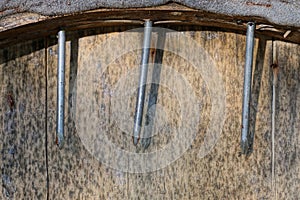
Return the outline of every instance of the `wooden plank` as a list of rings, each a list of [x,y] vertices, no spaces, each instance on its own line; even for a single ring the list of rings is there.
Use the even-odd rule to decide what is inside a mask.
[[[300,46],[276,41],[274,44],[274,63],[278,62],[279,69],[278,74],[278,84],[276,88],[277,89],[276,102],[275,143],[275,192],[277,193],[278,199],[299,199],[300,195],[298,191],[300,190],[300,157],[299,153],[300,137],[299,133],[300,121],[299,109],[300,97],[300,81],[299,77],[300,63]]]
[[[250,18],[254,17],[269,24],[281,25],[291,27],[299,27],[300,25],[298,21],[299,15],[298,11],[299,3],[295,2],[278,0],[274,0],[270,2],[260,2],[260,3],[248,1],[247,2],[239,0],[234,1],[230,0],[225,0],[221,3],[214,0],[208,2],[184,0],[164,1],[156,1],[138,2],[130,0],[124,2],[96,0],[95,2],[87,2],[79,0],[72,2],[49,2],[43,1],[26,3],[20,2],[0,2],[0,17],[5,19],[6,16],[11,17],[11,16],[26,13],[34,14],[37,13],[46,16],[73,15],[77,13],[89,12],[94,10],[101,11],[115,10],[121,13],[124,10],[128,10],[132,11],[137,10],[143,10],[147,11],[156,10],[185,10],[204,11],[208,15],[213,14],[216,18],[222,15],[230,18],[241,17]],[[32,21],[38,20],[33,16],[27,20]],[[14,22],[15,26],[22,24],[22,22]],[[26,15],[24,16],[23,20],[26,19]],[[283,15],[278,15],[279,12]]]
[[[180,158],[161,170],[159,163],[154,164],[155,172],[139,173],[126,173],[127,168],[112,169],[114,157],[113,150],[102,144],[101,148],[113,162],[104,164],[99,162],[99,154],[91,152],[97,148],[87,146],[84,139],[95,137],[103,131],[116,147],[128,152],[145,154],[159,150],[172,141],[173,134],[172,130],[179,122],[178,98],[173,94],[184,94],[186,88],[178,86],[179,79],[172,78],[172,74],[166,71],[162,72],[162,82],[171,84],[160,88],[158,102],[165,114],[161,111],[160,120],[156,123],[164,122],[160,134],[155,136],[148,150],[133,146],[130,134],[135,105],[136,91],[130,89],[138,84],[137,71],[140,60],[141,50],[125,51],[141,45],[142,37],[140,32],[128,34],[111,31],[112,33],[95,35],[88,31],[71,38],[67,46],[67,81],[66,88],[68,105],[66,109],[66,144],[60,151],[55,144],[56,71],[57,49],[56,45],[48,47],[48,112],[50,199],[92,198],[115,199],[221,199],[225,198],[248,199],[269,199],[274,197],[271,185],[271,126],[272,72],[271,68],[273,51],[272,41],[262,36],[256,39],[254,59],[252,100],[251,105],[251,130],[255,136],[253,153],[248,157],[239,156],[244,62],[245,56],[245,36],[237,34],[202,29],[197,31],[187,30],[180,36],[168,37],[167,48],[175,47],[177,51],[165,53],[164,64],[174,69],[188,81],[196,95],[201,101],[200,122],[197,126],[198,133],[190,147]],[[286,44],[275,42],[280,53],[279,65],[285,66],[280,73],[280,79],[279,94],[285,93],[278,101],[280,107],[286,108],[278,113],[278,131],[297,133],[298,113],[287,115],[287,109],[297,108],[298,99],[287,98],[288,94],[298,95],[297,86],[299,61],[297,57],[299,50],[297,45]],[[201,59],[203,65],[212,66],[209,57],[205,57],[205,52],[210,56],[224,84],[226,95],[226,109],[225,122],[220,137],[212,150],[203,158],[198,157],[210,121],[213,89],[208,86],[204,74],[197,72],[190,62]],[[299,173],[297,151],[298,139],[293,133],[287,140],[285,135],[278,136],[277,167],[277,190],[283,198],[297,198]],[[180,41],[181,36],[192,38],[202,49],[203,54],[197,54],[192,44]],[[116,85],[131,95],[129,99],[118,98]],[[195,56],[186,59],[175,55],[182,51]],[[122,129],[118,116],[130,125]],[[287,56],[281,52],[287,52],[291,56],[286,60],[282,60]],[[156,34],[154,34],[152,47],[155,47]],[[161,155],[158,151],[154,156],[159,160]],[[285,158],[289,165],[278,158]],[[176,92],[172,94],[175,86]],[[292,186],[287,188],[285,184]]]
[[[46,199],[47,193],[47,174],[45,141],[46,97],[45,55],[44,44],[44,39],[37,41],[31,41],[11,46],[0,50],[0,91],[1,95],[0,106],[1,113],[0,118],[1,123],[0,136],[1,144],[0,142],[1,159],[0,157],[1,174],[0,199]]]
[[[65,144],[60,150],[55,143],[55,124],[56,92],[56,85],[57,45],[50,46],[48,49],[48,88],[49,88],[47,100],[48,104],[48,111],[49,153],[49,175],[50,183],[49,188],[50,192],[49,199],[117,199],[126,198],[127,179],[124,173],[110,168],[101,163],[89,151],[88,146],[83,142],[84,134],[93,135],[88,132],[84,133],[78,126],[83,124],[84,120],[77,122],[79,117],[83,117],[91,113],[83,111],[84,106],[89,105],[94,109],[103,108],[100,117],[99,122],[109,122],[110,116],[110,96],[104,90],[107,88],[100,86],[96,88],[88,84],[90,79],[94,78],[93,74],[97,68],[84,64],[89,61],[98,62],[98,57],[102,54],[106,55],[112,51],[97,50],[97,46],[108,36],[104,34],[103,35],[84,37],[80,38],[75,36],[67,43],[66,88],[66,124],[65,129],[66,133]],[[98,104],[94,104],[84,101],[91,90],[95,96],[88,97],[94,99]],[[111,124],[107,123],[105,128],[115,132]],[[122,142],[118,136],[112,138],[116,142]]]
[[[163,198],[170,199],[195,199],[252,198],[256,199],[263,198],[270,198],[271,194],[270,169],[270,146],[265,138],[270,129],[270,115],[271,83],[269,79],[270,74],[269,67],[271,60],[271,42],[267,42],[264,38],[257,40],[255,54],[256,63],[254,83],[254,90],[253,99],[257,98],[255,108],[257,112],[252,118],[256,118],[255,131],[255,144],[253,154],[247,159],[239,156],[240,127],[244,61],[245,37],[240,35],[219,32],[205,31],[187,32],[186,35],[190,35],[207,51],[214,61],[219,72],[223,80],[226,91],[226,105],[227,111],[225,124],[223,128],[221,136],[213,150],[205,157],[201,159],[197,155],[203,143],[203,137],[208,126],[210,103],[207,92],[213,89],[204,86],[202,77],[197,77],[197,73],[193,72],[191,67],[178,59],[172,62],[172,55],[168,55],[165,62],[171,61],[171,66],[180,71],[191,83],[193,87],[198,93],[198,97],[203,99],[204,108],[208,109],[203,111],[200,125],[198,135],[192,145],[184,155],[166,168],[159,170],[155,173],[130,176],[130,188],[135,188],[129,194],[134,192],[134,199],[140,199],[147,198],[149,194],[155,194],[155,198],[159,199]],[[179,48],[184,48],[185,45],[190,48],[189,44],[171,43]],[[169,101],[162,104],[165,106],[171,106],[175,104]],[[167,137],[160,142],[166,142]],[[170,127],[175,126],[174,121]],[[160,98],[164,98],[160,92]]]
[[[247,16],[236,15],[236,16],[219,13],[208,12],[204,10],[197,10],[173,3],[167,5],[145,8],[108,9],[99,9],[82,12],[74,14],[67,14],[63,16],[45,16],[32,13],[25,13],[4,17],[0,22],[0,46],[4,46],[17,42],[30,40],[47,36],[54,34],[62,27],[69,31],[100,28],[98,27],[131,25],[140,26],[145,19],[150,19],[157,23],[160,26],[167,24],[172,24],[176,26],[182,25],[199,26],[216,27],[236,32],[245,32],[246,28],[246,23],[249,21],[254,21],[261,27],[256,31],[261,34],[276,38],[280,40],[292,42],[296,43],[300,43],[300,37],[299,27],[285,26],[271,23],[265,18],[257,17],[257,15]],[[288,31],[292,31],[287,35],[284,34]]]
[[[154,151],[156,160],[165,159],[159,151],[172,141],[177,126],[184,120],[179,117],[182,109],[188,110],[188,119],[193,118],[191,107],[181,105],[179,96],[189,89],[179,84],[181,79],[174,76],[174,72],[163,70],[161,80],[164,85],[159,88],[157,120],[156,124],[160,129],[147,150],[143,150],[140,145],[136,147],[132,144],[131,129],[135,106],[136,89],[141,50],[142,32],[123,33],[121,28],[107,29],[105,34],[100,34],[96,31],[74,32],[68,36],[67,48],[66,93],[66,143],[60,150],[55,143],[57,46],[55,37],[37,41],[32,41],[8,47],[0,50],[0,105],[2,127],[0,137],[1,163],[2,183],[0,189],[0,196],[4,199],[46,199],[49,191],[49,199],[217,199],[272,199],[276,193],[279,199],[299,199],[299,154],[297,148],[299,144],[299,71],[299,45],[267,40],[269,38],[261,37],[256,39],[250,127],[255,136],[253,153],[248,157],[239,156],[239,150],[245,46],[245,36],[237,34],[203,29],[193,30],[186,29],[179,34],[172,32],[168,33],[163,64],[173,69],[189,83],[196,96],[200,101],[199,115],[201,120],[195,126],[198,134],[185,153],[162,169],[160,163],[152,164],[145,160],[139,164],[143,167],[154,167],[151,173],[129,173],[135,166],[129,167],[130,159],[121,167],[112,161],[124,159],[115,157],[114,151],[104,143],[86,143],[91,138],[97,141],[97,136],[105,136],[120,150],[133,153],[134,157],[139,153],[147,154]],[[226,115],[221,135],[213,149],[203,158],[199,158],[198,154],[204,143],[210,121],[214,90],[208,83],[205,71],[198,72],[201,63],[208,69],[215,67],[224,84]],[[271,131],[272,71],[270,65],[277,60],[279,67],[279,83],[277,87],[277,97],[275,148],[276,153],[275,168],[276,189],[272,191],[271,166]],[[154,32],[150,60],[153,61],[155,44],[157,37]],[[47,182],[46,146],[48,151],[49,188]],[[98,148],[104,150],[105,155],[92,151]],[[119,92],[127,92],[129,96],[121,97]],[[101,162],[103,157],[109,158],[108,163]],[[180,39],[185,36],[190,39],[185,42]],[[191,64],[198,60],[202,61],[196,65]],[[195,49],[192,40],[197,44]],[[181,55],[182,51],[188,59]],[[151,165],[143,166],[143,162]],[[152,74],[149,70],[149,80]]]
[[[270,111],[268,108],[270,96],[269,68],[271,48],[271,42],[267,42],[264,37],[256,40],[254,59],[254,69],[255,75],[253,79],[252,102],[251,110],[252,116],[250,120],[251,124],[254,125],[255,137],[254,152],[249,158],[239,157],[241,124],[243,80],[244,71],[245,49],[245,36],[233,34],[224,34],[217,32],[204,32],[198,39],[215,61],[224,81],[226,93],[226,107],[227,111],[221,137],[212,152],[202,159],[194,161],[196,167],[192,170],[197,178],[197,182],[192,182],[193,188],[199,188],[201,193],[195,195],[195,199],[199,198],[228,199],[226,198],[242,199],[252,199],[269,198],[270,194],[270,188],[268,178],[268,169],[270,161],[268,158],[268,150],[267,141],[263,139],[265,133],[270,129],[268,121],[270,117]],[[194,175],[189,174],[189,178],[193,180]],[[255,116],[254,109],[258,111]],[[257,124],[253,124],[255,120]],[[198,184],[202,186],[200,189]],[[266,174],[267,176],[261,176]]]

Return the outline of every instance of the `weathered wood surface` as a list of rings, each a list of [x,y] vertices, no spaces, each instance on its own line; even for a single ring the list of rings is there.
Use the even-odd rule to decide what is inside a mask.
[[[245,13],[237,15],[219,12],[212,12],[206,9],[194,9],[174,3],[152,7],[136,8],[125,8],[121,9],[113,8],[105,8],[90,10],[82,10],[78,13],[71,13],[63,15],[58,15],[46,16],[40,13],[24,12],[18,12],[15,14],[10,13],[6,16],[4,11],[3,16],[0,20],[0,47],[17,42],[30,40],[55,34],[59,29],[63,28],[69,31],[76,30],[90,29],[108,26],[140,25],[145,19],[149,19],[161,24],[172,24],[175,26],[183,25],[200,26],[217,27],[229,31],[234,31],[240,33],[244,33],[246,29],[246,23],[249,21],[255,21],[257,24],[257,33],[275,38],[279,40],[287,41],[296,43],[300,43],[300,34],[297,15],[299,16],[299,12],[293,12],[290,10],[289,14],[296,19],[292,22],[297,24],[295,25],[274,22],[282,16],[284,18],[288,15],[279,14],[274,18],[272,23],[268,18],[260,17],[255,13],[263,6],[259,5],[252,5],[250,0],[250,5],[244,4],[249,8],[250,14]],[[262,12],[263,15],[273,12],[275,8],[271,6],[267,8],[267,12]],[[213,5],[222,7],[222,5],[210,3]],[[290,34],[286,35],[287,31],[291,31]],[[206,3],[201,1],[196,3]],[[291,9],[296,9],[292,5]],[[229,9],[231,12],[235,9]],[[236,11],[240,11],[239,7]],[[282,7],[279,8],[282,12]],[[253,12],[251,15],[251,9]]]
[[[0,136],[0,158],[1,176],[0,199],[45,199],[47,195],[47,173],[45,140],[46,126],[45,128],[46,116],[46,87],[45,58],[44,40],[38,41],[31,41],[6,48],[0,50],[0,92],[1,96],[0,101],[0,119],[1,123]]]
[[[277,181],[276,179],[278,198],[281,199],[299,199],[300,183],[300,157],[299,153],[300,133],[299,106],[300,90],[299,86],[300,80],[300,69],[299,71],[300,63],[300,58],[299,54],[300,50],[299,45],[288,44],[276,41],[274,45],[276,53],[274,53],[278,62],[279,68],[278,76],[279,78],[277,89],[278,91],[276,117],[276,159],[275,165]],[[295,188],[295,190],[291,190],[288,188]]]
[[[194,142],[180,158],[166,167],[150,173],[133,174],[110,168],[92,156],[83,142],[82,135],[93,136],[95,129],[89,126],[91,122],[87,120],[92,113],[99,111],[96,120],[99,121],[108,138],[124,150],[139,153],[148,153],[164,147],[172,138],[171,128],[178,126],[179,120],[178,100],[170,88],[160,87],[158,102],[169,116],[167,125],[161,127],[161,134],[155,136],[153,142],[147,150],[142,150],[140,146],[134,148],[131,136],[120,128],[115,120],[116,108],[122,108],[122,102],[117,103],[113,101],[115,97],[112,89],[125,74],[136,68],[139,64],[141,51],[137,50],[121,55],[121,50],[142,41],[142,33],[133,33],[122,43],[115,45],[125,34],[118,31],[127,30],[123,28],[106,28],[96,31],[72,32],[68,37],[67,49],[66,92],[66,143],[60,150],[55,143],[57,45],[55,36],[40,42],[27,42],[22,45],[30,48],[25,51],[19,46],[8,47],[1,50],[1,114],[0,118],[2,123],[0,148],[1,152],[2,185],[0,194],[2,199],[45,199],[48,191],[48,199],[273,199],[276,191],[279,199],[298,199],[300,174],[299,137],[299,101],[300,89],[299,72],[300,68],[299,53],[299,45],[269,40],[265,37],[256,38],[251,114],[252,130],[255,134],[254,151],[248,158],[239,155],[239,149],[242,103],[243,73],[245,50],[245,35],[202,29],[187,30],[181,33],[196,41],[210,56],[223,81],[226,94],[226,111],[225,122],[220,137],[211,152],[202,159],[197,156],[202,145],[210,121],[212,89],[208,87],[202,74],[197,73],[191,63],[170,52],[165,52],[163,64],[171,66],[188,80],[202,105],[199,111],[201,120],[197,127],[198,132]],[[271,128],[272,70],[269,66],[277,60],[279,67],[279,81],[277,89],[276,131],[275,190],[271,188]],[[185,48],[190,43],[183,43],[169,36],[166,42],[166,47],[174,46],[180,49]],[[15,108],[11,113],[6,95],[8,91],[12,92],[15,103]],[[129,111],[133,117],[135,103],[135,91],[128,101]],[[174,86],[180,81],[162,73],[162,80],[166,79]],[[107,64],[107,70],[99,76],[99,70]],[[183,94],[184,87],[175,88],[178,94]],[[159,120],[164,121],[164,113],[160,113]],[[210,63],[204,56],[202,63]],[[110,45],[101,48],[108,40]],[[49,188],[45,187],[49,177]],[[82,134],[82,127],[88,129]],[[137,83],[137,79],[132,82]]]
[[[56,45],[48,47],[47,51],[48,53],[48,94],[47,98],[48,106],[48,114],[49,118],[48,122],[49,142],[49,196],[50,199],[116,199],[126,199],[127,192],[127,174],[110,169],[97,161],[85,148],[76,130],[76,110],[81,108],[75,103],[80,101],[80,95],[78,98],[77,93],[81,91],[90,90],[88,87],[77,87],[77,74],[91,75],[86,72],[94,69],[85,68],[82,64],[82,59],[86,59],[87,54],[92,53],[96,58],[98,53],[85,50],[94,44],[87,40],[81,39],[75,34],[67,44],[67,61],[66,81],[66,110],[66,140],[63,149],[57,149],[55,133],[56,105],[56,85],[57,47]],[[107,121],[111,114],[106,109],[101,120]],[[109,99],[100,99],[100,104],[104,102],[109,103]],[[108,35],[105,34],[98,37],[104,38]],[[91,85],[91,90],[94,89]]]
[[[94,0],[90,2],[82,0],[57,1],[53,0],[16,0],[12,1],[8,0],[6,1],[0,2],[0,17],[14,14],[27,12],[38,13],[51,16],[67,14],[72,14],[100,8],[106,8],[110,9],[117,8],[143,8],[159,6],[174,2],[188,7],[207,12],[229,16],[256,16],[272,23],[280,25],[298,27],[300,26],[299,17],[300,16],[299,11],[300,5],[299,1],[289,0],[256,1],[252,0],[221,0],[223,1],[215,0],[206,1],[190,0],[150,0],[146,1],[124,0]]]

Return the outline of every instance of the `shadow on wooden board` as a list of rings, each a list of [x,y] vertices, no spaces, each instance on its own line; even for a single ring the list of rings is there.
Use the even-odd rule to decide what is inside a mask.
[[[96,197],[123,199],[127,197],[134,197],[139,198],[152,195],[156,197],[176,197],[177,194],[187,198],[190,192],[194,192],[195,198],[202,197],[240,197],[267,198],[272,196],[269,183],[271,164],[270,153],[270,129],[272,73],[268,66],[272,60],[272,51],[277,51],[278,61],[280,68],[276,107],[276,172],[277,193],[280,199],[299,198],[299,154],[297,149],[299,145],[299,100],[300,96],[299,61],[299,45],[273,41],[276,45],[270,50],[270,42],[267,38],[259,37],[256,54],[253,81],[250,129],[253,137],[257,139],[254,143],[254,151],[248,160],[236,157],[238,149],[232,146],[238,146],[240,106],[237,102],[240,98],[242,64],[243,60],[244,37],[237,35],[236,45],[232,48],[239,48],[240,53],[239,57],[234,57],[235,52],[225,52],[234,45],[228,42],[235,40],[236,34],[217,33],[227,40],[225,45],[223,40],[215,38],[207,40],[197,33],[198,40],[204,42],[211,55],[222,63],[235,67],[235,71],[226,71],[227,87],[228,92],[235,92],[228,104],[235,109],[232,118],[228,117],[229,122],[234,122],[227,126],[228,134],[223,136],[224,141],[219,143],[216,151],[210,155],[203,161],[197,161],[188,154],[182,159],[167,168],[154,173],[132,175],[107,168],[90,155],[82,144],[76,130],[76,105],[78,100],[77,91],[77,75],[83,72],[86,66],[80,65],[80,57],[87,59],[84,53],[86,45],[91,45],[91,49],[95,48],[90,42],[106,36],[95,37],[89,40],[83,36],[91,36],[99,32],[72,32],[68,37],[67,81],[66,86],[67,123],[66,146],[60,150],[55,144],[55,131],[57,44],[56,38],[47,38],[48,45],[44,39],[13,45],[0,50],[0,87],[1,91],[0,108],[1,112],[0,119],[3,125],[0,131],[1,169],[2,183],[0,189],[0,198],[13,199],[31,198],[36,199],[56,198],[69,199]],[[160,184],[164,185],[164,193],[159,193]],[[111,113],[107,109],[104,117],[109,118]],[[184,177],[184,182],[180,182],[180,176]],[[112,100],[107,98],[104,103],[108,103]],[[47,176],[47,170],[49,166],[49,180]],[[235,86],[230,82],[234,78]],[[121,141],[123,136],[115,139]],[[44,137],[48,133],[48,140]],[[222,167],[215,168],[217,164]],[[181,165],[186,168],[179,169]],[[260,127],[265,127],[261,132]],[[98,54],[93,55],[97,58]],[[198,193],[202,190],[203,194]]]
[[[45,44],[44,40],[36,40],[10,46],[0,50],[0,127],[0,162],[1,172],[0,199],[25,199],[31,197],[35,199],[45,199],[47,194],[47,184],[46,177],[47,171],[45,145],[46,145],[45,134],[46,108],[46,93],[45,54]]]
[[[261,85],[263,71],[266,48],[267,43],[266,42],[266,38],[262,37],[258,39],[258,48],[255,60],[255,68],[253,74],[253,78],[251,95],[250,110],[250,119],[249,138],[250,136],[249,141],[253,141],[250,144],[247,154],[248,154],[252,153],[253,149],[255,132],[256,123],[258,108]]]

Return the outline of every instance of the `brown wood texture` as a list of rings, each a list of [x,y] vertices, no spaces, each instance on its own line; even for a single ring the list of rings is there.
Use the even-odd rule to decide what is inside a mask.
[[[275,164],[277,191],[279,199],[288,199],[290,198],[295,199],[299,198],[300,182],[300,164],[299,145],[300,139],[299,102],[300,94],[298,85],[300,82],[299,75],[300,59],[299,54],[300,50],[299,45],[295,45],[287,44],[276,41],[274,44],[274,58],[278,62],[279,67],[277,91],[278,90],[276,117],[276,148],[275,152],[276,160]],[[290,188],[295,188],[294,190],[290,190]]]
[[[48,114],[49,118],[48,122],[49,142],[49,181],[50,199],[103,199],[126,198],[127,193],[126,190],[127,175],[121,172],[116,171],[104,166],[92,156],[85,148],[81,141],[76,129],[76,109],[80,109],[76,102],[80,102],[80,97],[76,96],[79,91],[83,92],[90,89],[87,87],[77,86],[77,76],[93,76],[88,72],[93,73],[94,68],[85,68],[81,61],[90,53],[96,58],[98,53],[87,51],[93,43],[89,40],[82,39],[75,35],[67,44],[66,97],[66,125],[66,136],[64,148],[59,149],[56,144],[55,130],[56,108],[56,95],[57,47],[56,45],[48,47],[48,88],[49,90],[47,98],[48,106]],[[109,111],[105,110],[102,120],[105,121],[109,120]],[[101,99],[99,103],[109,103],[109,99]],[[103,38],[108,36],[104,34],[98,37]],[[94,89],[91,85],[91,90]]]
[[[292,27],[279,25],[270,23],[267,19],[255,16],[234,16],[198,10],[174,3],[170,3],[166,5],[144,8],[110,9],[105,8],[58,16],[45,16],[35,13],[20,13],[3,17],[0,21],[0,47],[2,47],[17,42],[35,39],[55,34],[59,29],[63,28],[69,31],[76,30],[92,29],[101,27],[112,26],[120,26],[135,25],[139,26],[146,19],[150,19],[156,23],[161,24],[172,24],[175,26],[183,25],[217,27],[231,32],[244,33],[246,29],[246,23],[249,21],[254,21],[258,24],[257,33],[285,41],[300,43],[300,34],[299,27]],[[291,31],[289,35],[285,35],[287,31]]]
[[[65,144],[60,150],[57,146],[55,139],[57,64],[57,51],[56,38],[52,37],[36,42],[28,42],[0,50],[1,116],[2,127],[0,138],[2,181],[0,196],[4,199],[45,199],[48,194],[48,199],[273,199],[276,193],[279,199],[298,199],[300,174],[299,137],[299,94],[299,72],[300,68],[299,45],[270,40],[262,36],[257,38],[254,52],[253,86],[252,93],[250,129],[255,135],[253,154],[248,157],[240,156],[240,142],[245,41],[245,35],[208,29],[182,27],[180,37],[174,33],[168,33],[165,47],[169,49],[173,47],[178,48],[174,52],[166,51],[163,60],[163,64],[175,70],[187,80],[200,102],[199,114],[201,119],[196,127],[197,136],[186,152],[165,168],[146,173],[130,173],[115,169],[98,161],[99,155],[94,156],[88,151],[98,147],[87,146],[86,139],[97,138],[97,131],[101,129],[118,148],[135,153],[149,153],[163,148],[174,136],[173,128],[179,125],[181,109],[189,109],[190,107],[181,107],[176,96],[184,93],[187,88],[179,85],[179,80],[163,69],[161,80],[171,85],[159,87],[158,102],[162,111],[157,113],[157,123],[159,134],[155,135],[149,149],[143,150],[140,145],[134,147],[130,133],[122,130],[115,116],[123,116],[124,102],[128,107],[129,116],[134,117],[136,91],[128,86],[137,88],[138,76],[129,76],[128,72],[136,72],[140,63],[141,49],[125,52],[121,49],[140,46],[142,42],[142,32],[123,33],[129,28],[108,28],[86,31],[75,31],[68,34],[66,65],[66,73]],[[226,106],[225,122],[220,137],[212,150],[203,158],[198,157],[199,150],[203,145],[205,135],[209,126],[212,104],[212,88],[208,88],[207,79],[191,63],[200,58],[203,65],[214,65],[223,81],[225,94]],[[279,66],[279,80],[276,99],[275,172],[276,189],[271,187],[271,154],[272,70],[269,65],[277,61]],[[130,77],[128,84],[121,85],[123,89],[130,91],[130,99],[118,99],[114,87],[126,76]],[[150,61],[154,60],[157,35],[153,35]],[[189,61],[177,55],[183,48],[191,56]],[[193,40],[202,51],[203,55],[193,55]],[[11,111],[8,93],[12,94],[14,105]],[[113,156],[109,148],[103,144],[107,156]],[[181,37],[189,38],[186,42],[180,41]],[[150,89],[148,84],[146,95],[146,100]],[[157,153],[153,156],[159,159],[161,154]],[[45,186],[49,177],[49,188]],[[128,120],[128,127],[134,126]],[[90,116],[95,117],[92,122]],[[151,78],[151,69],[148,74]]]
[[[0,50],[0,80],[1,104],[0,108],[1,112],[0,118],[1,124],[0,141],[1,156],[0,160],[1,174],[0,199],[45,199],[47,195],[47,181],[45,137],[46,129],[45,125],[46,117],[46,85],[44,40],[38,41],[30,41],[25,43],[19,44]]]

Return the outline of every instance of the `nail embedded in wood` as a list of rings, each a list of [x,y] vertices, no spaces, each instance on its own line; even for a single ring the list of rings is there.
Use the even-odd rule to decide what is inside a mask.
[[[254,41],[255,23],[253,22],[248,22],[247,26],[246,43],[246,56],[245,61],[244,82],[243,96],[242,123],[241,144],[241,149],[243,154],[249,154],[251,151],[252,143],[252,138],[250,133],[249,135],[249,129],[250,107],[251,87],[252,75],[253,55],[254,45]]]
[[[142,57],[141,61],[140,70],[139,84],[137,96],[136,106],[134,124],[133,137],[133,141],[134,145],[137,145],[140,136],[140,132],[142,124],[142,119],[144,106],[145,94],[146,84],[147,80],[148,66],[150,47],[152,30],[152,21],[148,20],[145,21],[143,46],[142,53]]]
[[[236,21],[237,25],[243,25],[243,21],[239,19],[239,20]]]
[[[276,118],[276,87],[278,79],[278,66],[277,62],[276,62],[272,64],[271,67],[273,71],[273,77],[272,98],[272,127],[271,131],[272,143],[272,171],[271,175],[272,185],[272,190],[276,197],[275,177],[275,136]]]
[[[66,40],[65,35],[65,31],[61,29],[58,33],[58,58],[57,79],[57,125],[56,134],[57,132],[56,138],[57,142],[56,140],[58,146],[61,147],[63,146],[64,136],[64,112],[65,104],[64,106],[65,96],[65,90],[64,92],[65,86],[65,42]]]
[[[283,36],[285,38],[287,38],[292,31],[290,30],[289,30],[285,32]]]
[[[143,137],[141,141],[141,143],[144,149],[148,148],[151,142],[151,136],[153,129],[156,111],[156,107],[158,95],[159,86],[161,71],[163,58],[164,48],[166,36],[166,30],[162,30],[158,32],[158,38],[156,47],[156,51],[154,61],[154,66],[152,74],[152,78],[150,91],[148,104],[146,116],[146,120],[143,133]]]

